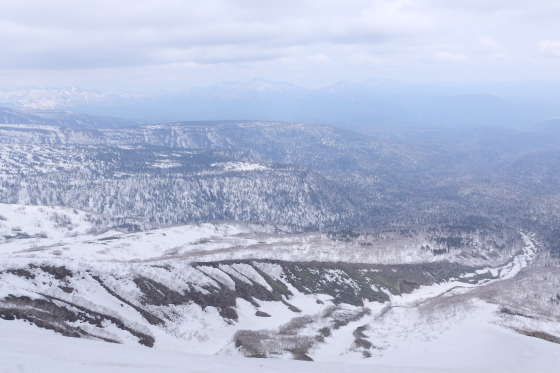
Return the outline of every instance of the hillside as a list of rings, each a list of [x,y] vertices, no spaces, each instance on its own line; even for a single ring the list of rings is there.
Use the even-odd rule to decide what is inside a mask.
[[[460,346],[484,355],[485,344],[475,346],[474,341],[495,334],[508,335],[523,346],[537,345],[538,338],[551,341],[560,340],[554,320],[560,317],[557,306],[548,301],[556,296],[556,283],[560,280],[557,269],[534,270],[537,245],[532,237],[511,232],[513,240],[492,256],[481,232],[471,232],[470,258],[465,256],[465,248],[445,250],[445,254],[434,254],[442,239],[427,236],[417,247],[408,239],[408,254],[402,253],[406,235],[360,232],[346,237],[321,233],[293,234],[279,232],[279,227],[233,223],[190,225],[128,233],[101,216],[65,208],[1,205],[3,240],[0,244],[0,311],[2,328],[25,331],[16,340],[30,332],[29,324],[67,336],[123,344],[129,346],[142,345],[160,350],[188,351],[192,353],[280,358],[326,362],[358,362],[393,365],[405,356],[415,356],[411,362],[414,366],[449,367],[446,358],[431,363],[417,356],[421,347],[440,357],[445,341],[471,330]],[[523,298],[538,284],[540,297],[528,303]],[[388,245],[379,240],[392,242],[396,255],[382,255]],[[555,359],[553,352],[545,347],[544,359]],[[496,364],[498,358],[486,355],[485,359]],[[13,348],[1,352],[10,358]],[[410,259],[399,259],[399,252]],[[366,250],[360,257],[359,246]]]
[[[365,218],[361,209],[346,196],[340,187],[306,167],[261,162],[243,151],[227,150],[190,150],[137,146],[108,147],[104,146],[56,145],[6,145],[2,147],[3,155],[0,168],[3,181],[0,185],[0,202],[42,205],[60,205],[89,210],[122,218],[132,217],[166,225],[197,221],[232,220],[254,222],[272,222],[299,226],[306,229],[348,225]]]

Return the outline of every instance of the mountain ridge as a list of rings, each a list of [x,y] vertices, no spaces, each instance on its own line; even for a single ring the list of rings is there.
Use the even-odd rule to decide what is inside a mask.
[[[277,83],[259,77],[247,82],[221,82],[208,87],[195,87],[168,93],[149,94],[129,92],[120,94],[104,94],[97,91],[74,88],[29,88],[20,90],[0,92],[0,104],[13,108],[22,107],[55,110],[70,110],[95,115],[124,117],[146,122],[163,121],[206,120],[265,120],[311,122],[339,124],[365,117],[386,116],[395,120],[446,126],[497,125],[510,128],[531,128],[535,123],[560,115],[560,104],[553,93],[560,92],[560,84],[540,83],[496,84],[497,88],[476,88],[481,84],[409,83],[379,79],[371,79],[359,83],[339,82],[327,87],[316,89],[302,88],[290,83]],[[530,91],[522,87],[533,87],[531,92],[539,92],[537,88],[544,84],[548,89],[545,98],[521,94]]]

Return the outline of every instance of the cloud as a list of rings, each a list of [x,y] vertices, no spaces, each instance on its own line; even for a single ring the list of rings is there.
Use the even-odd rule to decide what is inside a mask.
[[[503,62],[511,62],[512,59],[510,55],[503,53],[496,53],[488,55],[488,57],[490,60]]]
[[[494,48],[498,46],[498,43],[492,39],[484,35],[480,35],[478,39],[479,39],[479,44],[484,47],[487,47]]]
[[[465,55],[461,54],[456,54],[449,52],[443,52],[439,51],[441,52],[436,52],[435,56],[435,60],[438,62],[448,63],[449,62],[455,63],[468,61],[468,59]]]
[[[332,60],[328,57],[323,54],[319,54],[315,55],[312,55],[308,56],[308,60],[315,63],[324,64],[332,62]]]
[[[348,59],[349,63],[354,65],[377,66],[382,65],[384,62],[382,58],[379,58],[371,55],[365,54],[361,53],[363,54],[353,54],[348,57]]]
[[[256,59],[289,57],[289,48],[320,44],[374,44],[413,33],[417,33],[428,27],[429,18],[413,9],[404,1],[377,0],[373,1],[350,1],[343,4],[337,1],[286,1],[281,4],[272,2],[210,0],[206,1],[180,1],[172,0],[150,1],[68,1],[60,0],[47,3],[39,1],[22,0],[5,8],[0,16],[0,32],[3,36],[0,52],[4,57],[0,63],[5,67],[31,67],[66,68],[73,64],[77,68],[131,65],[158,63],[191,62],[238,61],[252,56]]]
[[[501,79],[524,79],[535,77],[560,78],[560,73],[547,56],[558,56],[557,41],[543,40],[543,35],[556,35],[560,4],[557,0],[455,0],[286,0],[282,1],[242,0],[21,0],[3,3],[0,15],[0,74],[4,84],[52,76],[50,85],[59,85],[55,80],[66,75],[65,80],[76,79],[71,85],[80,85],[80,77],[87,83],[106,81],[126,87],[141,82],[167,81],[197,84],[212,84],[217,80],[237,80],[259,76],[302,84],[303,79],[315,85],[328,85],[335,79],[356,81],[382,74],[390,78],[439,79],[446,77]],[[193,66],[207,75],[192,75]],[[508,64],[508,71],[499,69],[500,63]],[[489,53],[510,58],[489,58]]]
[[[560,57],[560,40],[542,40],[537,43],[537,51],[542,54],[547,56],[556,57]]]

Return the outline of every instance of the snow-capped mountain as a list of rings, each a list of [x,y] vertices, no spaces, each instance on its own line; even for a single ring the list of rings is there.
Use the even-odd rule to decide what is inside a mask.
[[[69,88],[28,88],[12,91],[0,92],[0,106],[19,108],[22,107],[34,109],[51,110],[55,109],[68,108],[79,106],[93,105],[97,105],[108,102],[108,96],[93,90],[85,90],[74,87]]]

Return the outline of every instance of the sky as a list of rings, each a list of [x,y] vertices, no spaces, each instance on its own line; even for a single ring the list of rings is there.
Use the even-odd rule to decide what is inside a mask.
[[[110,93],[130,91],[151,92],[168,92],[196,86],[207,86],[223,81],[246,81],[259,77],[274,81],[290,82],[306,88],[319,88],[344,80],[355,82],[378,78],[415,82],[444,81],[458,82],[485,81],[560,80],[560,1],[556,0],[348,0],[342,1],[320,0],[239,0],[235,1],[143,0],[0,0],[0,91],[32,86],[62,87],[73,86]]]

